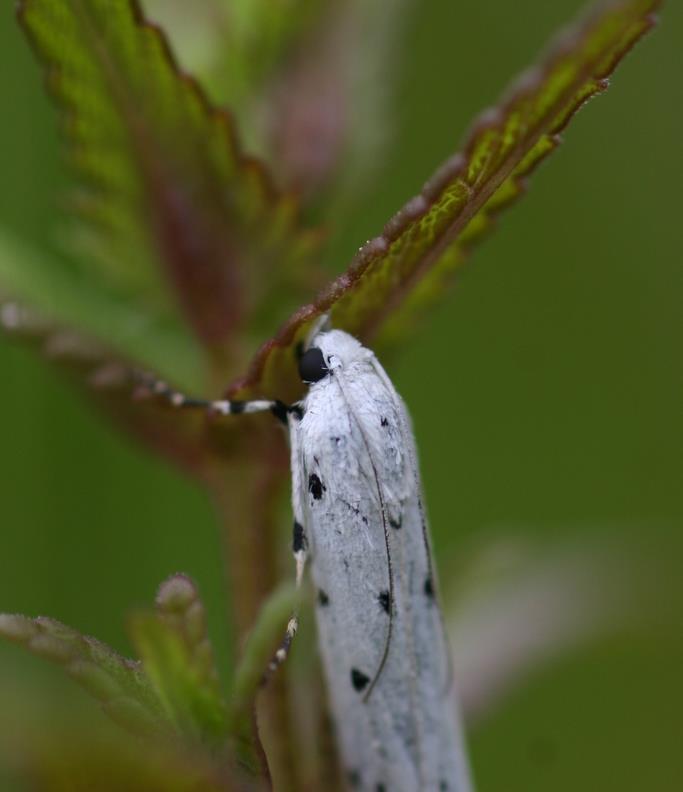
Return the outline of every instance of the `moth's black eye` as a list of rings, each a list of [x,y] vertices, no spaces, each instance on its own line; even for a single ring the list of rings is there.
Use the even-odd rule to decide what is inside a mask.
[[[321,348],[316,347],[311,347],[299,358],[299,373],[301,380],[305,383],[313,383],[317,382],[326,376],[328,371]]]

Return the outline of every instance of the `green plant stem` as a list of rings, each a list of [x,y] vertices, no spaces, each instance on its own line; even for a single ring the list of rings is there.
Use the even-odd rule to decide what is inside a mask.
[[[284,435],[271,425],[264,427],[263,422],[253,421],[253,429],[244,445],[239,463],[222,469],[219,475],[211,478],[209,484],[219,515],[222,527],[226,577],[231,583],[229,610],[234,628],[237,646],[242,647],[247,634],[254,624],[265,600],[277,585],[282,532],[278,514],[287,477],[287,452]],[[260,695],[258,703],[260,736],[266,749],[271,773],[279,790],[297,789],[295,746],[289,692],[284,674],[278,674]]]

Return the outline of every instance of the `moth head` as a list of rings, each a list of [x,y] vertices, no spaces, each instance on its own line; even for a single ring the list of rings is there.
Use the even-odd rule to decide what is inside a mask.
[[[313,339],[311,345],[301,356],[299,360],[299,373],[303,382],[310,384],[319,382],[336,369],[345,368],[358,361],[365,359],[369,353],[357,340],[347,333],[339,330],[318,333]]]
[[[325,377],[329,373],[329,369],[326,363],[324,355],[320,347],[316,346],[310,346],[300,357],[298,363],[299,375],[302,381],[307,384],[316,383]]]

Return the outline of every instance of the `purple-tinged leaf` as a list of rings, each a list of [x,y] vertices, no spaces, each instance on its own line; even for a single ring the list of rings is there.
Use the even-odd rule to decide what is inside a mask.
[[[296,201],[275,191],[263,166],[240,151],[230,115],[211,106],[198,84],[179,70],[163,33],[144,19],[136,0],[19,0],[19,17],[44,65],[49,86],[62,112],[71,159],[80,178],[79,212],[95,235],[95,246],[104,265],[100,278],[132,299],[174,315],[179,304],[199,338],[219,357],[232,354],[231,341],[257,308],[276,294],[291,306],[317,235],[299,231]]]
[[[527,176],[559,144],[559,136],[577,110],[589,99],[606,89],[609,76],[630,48],[654,25],[659,0],[618,0],[598,7],[587,19],[559,39],[541,64],[522,76],[504,97],[499,106],[486,112],[474,126],[461,153],[448,160],[427,183],[420,194],[408,202],[388,223],[381,234],[363,246],[345,273],[329,285],[314,302],[302,307],[256,355],[247,376],[233,385],[231,393],[289,396],[297,391],[292,362],[292,350],[303,338],[312,320],[324,312],[330,313],[334,325],[375,343],[392,338],[404,323],[440,294],[472,245],[490,227],[493,216],[520,196]]]
[[[328,3],[279,70],[264,104],[268,148],[273,150],[272,167],[284,184],[292,185],[338,227],[341,215],[381,163],[387,140],[393,82],[391,75],[398,33],[411,0],[350,0],[343,3]]]

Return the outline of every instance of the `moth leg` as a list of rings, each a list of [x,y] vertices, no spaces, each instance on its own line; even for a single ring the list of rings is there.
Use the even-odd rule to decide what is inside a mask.
[[[263,683],[267,682],[270,676],[274,672],[286,661],[293,641],[298,630],[299,622],[299,612],[295,610],[288,621],[284,637],[268,665],[267,671],[263,678]],[[294,522],[292,548],[296,566],[296,575],[295,582],[297,590],[301,587],[306,563],[308,558],[308,542],[302,525],[296,520]]]
[[[286,423],[288,409],[286,405],[276,400],[254,400],[250,401],[230,400],[209,400],[187,396],[183,393],[170,387],[167,383],[146,372],[135,372],[132,377],[137,387],[136,393],[137,397],[158,397],[173,407],[179,409],[197,409],[220,415],[229,415],[248,414],[260,412],[271,412],[280,420]]]
[[[292,482],[292,506],[294,517],[293,525],[292,550],[295,563],[295,584],[297,589],[301,588],[306,566],[309,556],[309,544],[304,525],[304,510],[303,505],[305,494],[303,487],[303,463],[299,443],[298,424],[302,416],[300,405],[295,404],[288,409],[287,418],[289,428]],[[273,672],[286,661],[293,641],[298,629],[299,621],[298,610],[295,610],[290,618],[283,638],[280,645],[271,660],[263,679],[264,684]]]

